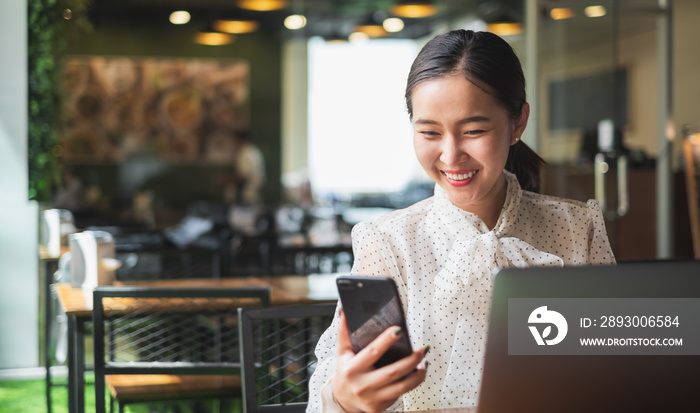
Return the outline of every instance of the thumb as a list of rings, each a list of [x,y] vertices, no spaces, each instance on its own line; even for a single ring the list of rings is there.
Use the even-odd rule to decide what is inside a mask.
[[[348,355],[346,354],[354,355],[350,334],[347,325],[345,315],[341,307],[340,322],[338,330],[338,335],[337,352],[338,356]]]

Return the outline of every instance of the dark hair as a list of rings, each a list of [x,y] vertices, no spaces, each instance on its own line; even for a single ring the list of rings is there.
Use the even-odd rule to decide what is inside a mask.
[[[521,116],[523,105],[526,101],[525,80],[520,61],[510,45],[500,37],[490,32],[476,32],[469,30],[455,30],[437,36],[428,42],[422,49],[414,61],[409,72],[405,96],[409,117],[413,119],[412,93],[416,86],[424,81],[453,74],[461,74],[468,81],[496,98],[508,112],[512,120]],[[519,141],[510,148],[505,168],[516,175],[522,188],[534,192],[540,192],[540,173],[545,161],[523,142]]]

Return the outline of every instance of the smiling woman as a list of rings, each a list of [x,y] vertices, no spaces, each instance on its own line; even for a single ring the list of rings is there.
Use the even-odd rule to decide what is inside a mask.
[[[479,215],[489,227],[493,227],[500,213],[500,207],[504,202],[506,182],[503,178],[502,171],[507,159],[510,146],[518,142],[517,138],[522,134],[527,122],[528,109],[523,110],[518,118],[511,122],[509,113],[493,96],[457,74],[426,81],[417,85],[413,91],[414,145],[419,162],[431,178],[444,189],[454,204],[462,209]]]
[[[396,283],[406,315],[408,332],[388,328],[360,352],[354,353],[344,315],[339,314],[321,339],[316,351],[319,361],[310,386],[312,396],[308,411],[411,411],[476,405],[495,269],[503,267],[555,266],[614,263],[600,208],[594,200],[586,203],[536,194],[542,160],[520,140],[529,115],[529,106],[525,99],[525,81],[518,57],[504,40],[492,33],[457,30],[437,36],[426,44],[415,59],[408,76],[405,97],[414,132],[414,151],[424,170],[436,184],[434,196],[373,220],[357,223],[352,232],[354,262],[351,274],[391,277]],[[389,365],[377,369],[374,364],[402,335],[411,339],[414,353]],[[363,150],[376,151],[372,145]]]

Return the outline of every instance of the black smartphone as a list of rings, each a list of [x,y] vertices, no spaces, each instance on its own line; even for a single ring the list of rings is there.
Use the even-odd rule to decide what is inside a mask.
[[[412,353],[405,317],[395,282],[391,278],[385,277],[361,276],[351,276],[337,276],[336,282],[342,307],[345,315],[348,328],[350,332],[353,349],[356,354],[390,326],[399,326],[403,329],[401,337],[374,365],[378,368],[390,364],[407,356]]]

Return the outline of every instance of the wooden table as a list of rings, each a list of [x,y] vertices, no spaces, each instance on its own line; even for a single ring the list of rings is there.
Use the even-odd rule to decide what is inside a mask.
[[[184,279],[118,282],[114,285],[141,287],[170,287],[185,288],[208,287],[243,287],[247,286],[270,287],[271,305],[287,305],[332,302],[337,302],[337,291],[327,287],[333,285],[336,274],[326,274],[307,276],[302,275],[211,279]],[[85,292],[80,288],[73,288],[67,282],[53,285],[61,306],[68,319],[68,368],[69,412],[84,412],[85,365],[84,354],[85,325],[92,320],[92,292]]]

